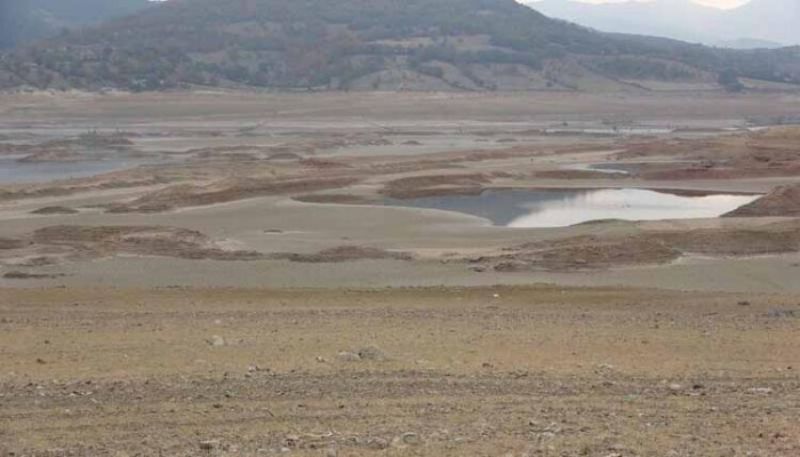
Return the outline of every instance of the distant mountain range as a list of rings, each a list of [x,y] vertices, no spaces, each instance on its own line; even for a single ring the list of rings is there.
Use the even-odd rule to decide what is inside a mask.
[[[137,13],[90,27],[66,31],[54,37],[0,53],[0,89],[19,88],[158,90],[195,86],[262,87],[285,90],[564,90],[609,91],[741,89],[748,85],[771,91],[800,85],[800,48],[744,51],[713,48],[663,38],[600,32],[549,17],[511,0],[172,0],[147,7]]]
[[[54,36],[65,29],[79,27],[98,23],[112,18],[124,16],[140,10],[151,5],[150,0],[0,0],[0,49],[12,47],[28,41]]]
[[[592,4],[573,0],[525,0],[527,4],[548,16],[573,22],[602,31],[658,36],[715,46],[723,46],[741,48],[781,47],[800,44],[800,0],[753,0],[737,8],[726,10],[700,5],[689,0],[655,0],[647,2],[633,1],[617,3]]]

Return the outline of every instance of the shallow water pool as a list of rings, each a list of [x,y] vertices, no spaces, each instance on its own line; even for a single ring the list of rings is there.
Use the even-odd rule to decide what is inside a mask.
[[[527,228],[562,227],[586,222],[609,219],[630,220],[647,220],[711,218],[720,216],[756,199],[758,195],[725,194],[689,195],[642,189],[617,189],[501,190],[487,190],[478,195],[455,195],[398,200],[389,198],[386,203],[392,206],[399,206],[434,209],[459,212],[484,218],[499,226]]]

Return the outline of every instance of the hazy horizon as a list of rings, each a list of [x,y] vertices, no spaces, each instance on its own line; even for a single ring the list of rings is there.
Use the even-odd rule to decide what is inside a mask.
[[[702,5],[724,9],[736,8],[750,2],[752,0],[691,0],[695,3]],[[655,0],[567,0],[577,2],[598,4],[607,3],[618,3],[641,2],[657,1]],[[532,0],[533,4],[542,0]]]

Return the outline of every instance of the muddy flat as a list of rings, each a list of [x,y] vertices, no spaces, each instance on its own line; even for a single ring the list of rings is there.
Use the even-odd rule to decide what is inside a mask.
[[[161,455],[700,456],[711,455],[794,456],[800,454],[798,351],[800,344],[800,128],[791,124],[800,99],[795,93],[599,95],[573,94],[283,94],[223,92],[153,94],[0,94],[0,243],[0,451],[5,455]]]

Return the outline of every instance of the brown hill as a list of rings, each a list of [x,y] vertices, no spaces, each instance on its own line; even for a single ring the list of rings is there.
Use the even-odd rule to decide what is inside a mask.
[[[800,49],[737,51],[710,48],[665,39],[601,33],[559,20],[553,20],[512,0],[251,0],[171,0],[139,13],[92,28],[66,33],[60,37],[0,56],[0,88],[16,87],[155,90],[196,85],[233,87],[252,86],[288,89],[427,90],[643,90],[649,86],[642,81],[670,82],[671,86],[740,89],[738,77],[800,84]]]

